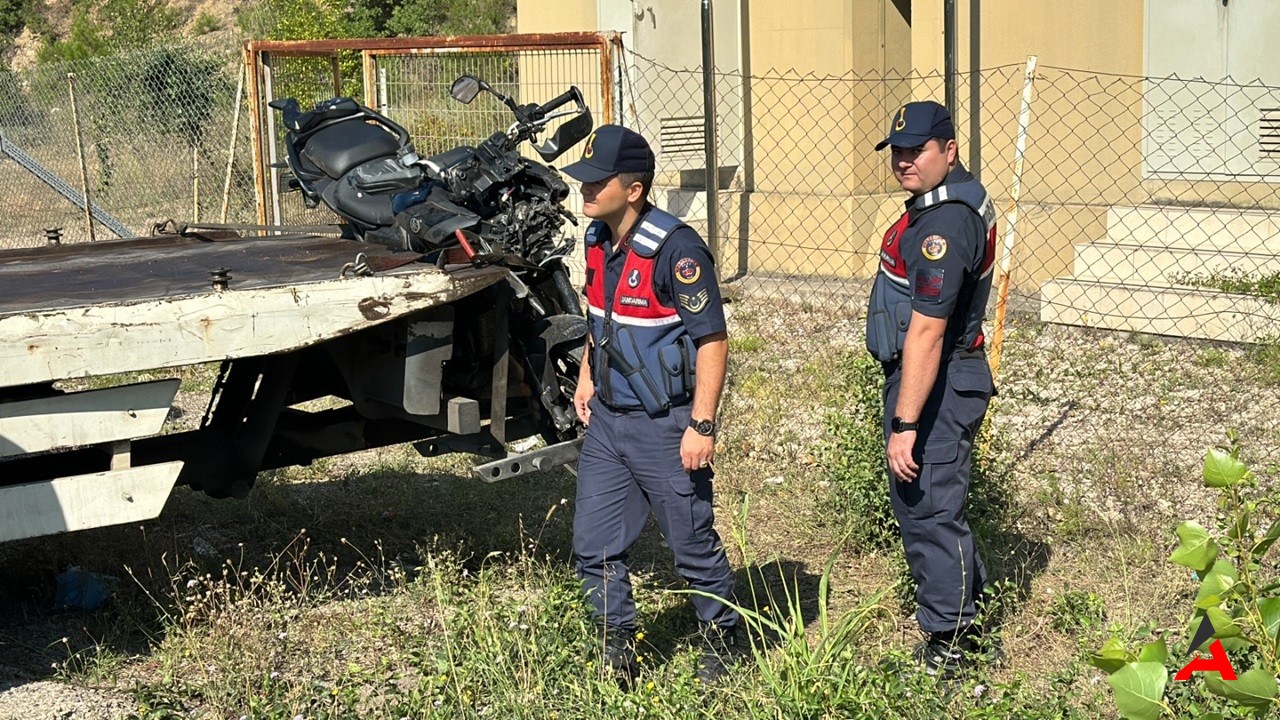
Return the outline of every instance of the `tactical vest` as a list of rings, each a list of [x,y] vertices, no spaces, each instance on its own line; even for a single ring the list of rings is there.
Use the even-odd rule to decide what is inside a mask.
[[[652,416],[691,399],[694,383],[696,351],[676,308],[662,303],[654,290],[655,260],[662,245],[671,234],[686,225],[674,216],[655,208],[642,215],[632,232],[623,269],[616,288],[606,288],[607,252],[603,245],[610,232],[606,224],[598,220],[591,223],[585,234],[587,276],[586,295],[593,349],[590,358],[592,377],[601,400],[615,409],[644,410]]]
[[[957,307],[955,312],[964,314],[959,333],[952,330],[953,324],[948,321],[948,334],[944,339],[944,360],[954,352],[980,349],[983,345],[982,321],[991,286],[991,274],[994,262],[996,234],[995,212],[987,192],[976,179],[939,187],[918,197],[884,235],[881,246],[879,271],[872,287],[867,318],[866,339],[868,349],[877,360],[886,363],[900,358],[912,312],[912,286],[900,251],[904,242],[919,242],[917,238],[907,238],[916,220],[929,210],[948,202],[963,203],[982,219],[986,229],[986,242],[971,270],[973,280],[966,279],[966,287],[962,289],[962,301],[967,289],[971,294],[965,307]]]

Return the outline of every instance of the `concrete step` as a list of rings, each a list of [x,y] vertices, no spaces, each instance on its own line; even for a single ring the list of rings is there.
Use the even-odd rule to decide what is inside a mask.
[[[1280,273],[1280,255],[1268,253],[1244,252],[1202,248],[1165,247],[1152,244],[1135,244],[1100,241],[1077,244],[1074,249],[1073,277],[1077,279],[1125,283],[1137,285],[1155,285],[1196,284],[1195,278],[1207,279],[1214,276],[1255,278]]]
[[[1152,245],[1164,248],[1207,249],[1247,253],[1280,254],[1280,212],[1262,210],[1155,205],[1117,206],[1108,209],[1106,241],[1132,245]]]
[[[1060,277],[1041,285],[1041,321],[1183,337],[1235,342],[1256,342],[1261,339],[1280,336],[1280,306],[1256,297],[1190,287],[1162,287]]]

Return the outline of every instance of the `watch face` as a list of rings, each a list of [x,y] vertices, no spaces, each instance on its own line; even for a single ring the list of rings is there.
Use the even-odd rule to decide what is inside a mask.
[[[694,422],[694,427],[695,431],[702,435],[707,436],[712,435],[715,429],[715,425],[713,421],[705,420],[698,420]]]

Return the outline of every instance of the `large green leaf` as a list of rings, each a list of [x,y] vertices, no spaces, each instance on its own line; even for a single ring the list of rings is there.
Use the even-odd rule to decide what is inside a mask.
[[[1219,547],[1202,526],[1193,521],[1185,521],[1178,525],[1175,531],[1180,540],[1179,546],[1175,549],[1170,557],[1170,561],[1194,570],[1202,575],[1212,567],[1218,555]]]
[[[1273,597],[1269,597],[1257,601],[1257,609],[1268,636],[1273,640],[1277,639],[1277,634],[1280,629],[1280,598]]]
[[[1201,610],[1216,606],[1223,602],[1234,585],[1238,576],[1235,566],[1228,560],[1218,560],[1203,578],[1195,602],[1195,607]]]
[[[1138,658],[1139,662],[1154,662],[1163,664],[1168,657],[1168,651],[1165,639],[1161,638],[1154,641],[1147,643],[1141,648]]]
[[[1246,480],[1249,475],[1249,471],[1245,465],[1229,453],[1211,447],[1206,453],[1203,469],[1204,484],[1211,488],[1221,488],[1235,486]]]
[[[1129,663],[1137,659],[1118,638],[1112,637],[1100,650],[1090,656],[1089,663],[1109,674],[1114,673]]]
[[[1220,639],[1237,637],[1241,635],[1241,630],[1230,615],[1218,607],[1211,607],[1205,611],[1215,631],[1213,637]]]
[[[1259,540],[1252,550],[1256,560],[1262,557],[1275,543],[1280,537],[1280,520],[1276,520],[1269,528],[1263,538]]]
[[[1128,664],[1107,678],[1115,694],[1116,703],[1122,715],[1130,720],[1157,720],[1163,711],[1162,699],[1168,676],[1164,664],[1152,662],[1137,662]]]
[[[1259,710],[1270,706],[1278,695],[1277,679],[1263,668],[1254,668],[1239,676],[1237,680],[1231,681],[1222,681],[1223,695],[1230,700],[1242,705]]]

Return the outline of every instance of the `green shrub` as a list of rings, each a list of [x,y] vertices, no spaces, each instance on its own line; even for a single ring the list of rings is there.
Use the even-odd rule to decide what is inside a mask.
[[[898,540],[898,527],[889,502],[882,427],[883,403],[881,392],[883,376],[879,363],[863,352],[851,352],[841,359],[832,378],[835,396],[842,399],[843,404],[828,411],[824,422],[826,442],[819,449],[819,456],[834,493],[836,513],[847,526],[851,544],[858,550],[872,550],[890,547]]]
[[[221,23],[217,18],[207,11],[202,11],[192,20],[191,33],[194,36],[203,35],[221,29]]]

